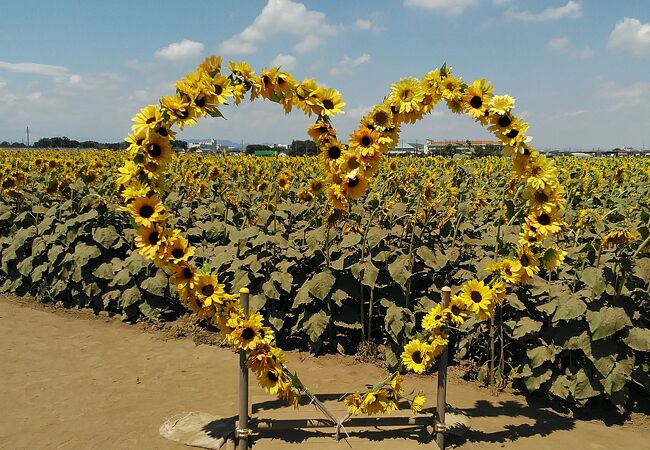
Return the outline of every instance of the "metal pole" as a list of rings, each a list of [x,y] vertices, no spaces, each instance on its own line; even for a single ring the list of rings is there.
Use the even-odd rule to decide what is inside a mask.
[[[440,450],[444,450],[445,415],[446,403],[447,368],[448,349],[446,346],[438,361],[438,374],[437,397],[437,413],[438,419],[435,426],[436,436],[436,442]],[[450,303],[451,288],[447,286],[442,288],[442,304],[444,308],[448,307]]]
[[[239,419],[236,431],[236,436],[238,439],[238,450],[247,450],[249,447],[249,438],[250,434],[248,408],[249,410],[248,387],[248,377],[249,373],[246,363],[247,358],[246,351],[242,349],[240,352],[240,371],[239,394]],[[246,288],[240,288],[240,300],[243,310],[245,318],[248,318],[249,312],[249,297],[250,291]]]

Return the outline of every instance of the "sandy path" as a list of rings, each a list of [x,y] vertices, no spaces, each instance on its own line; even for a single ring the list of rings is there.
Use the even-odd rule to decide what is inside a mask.
[[[85,312],[53,311],[12,297],[0,296],[0,448],[12,449],[43,448],[81,449],[91,448],[168,449],[188,448],[159,437],[158,429],[165,418],[184,411],[202,411],[224,416],[234,415],[237,410],[237,358],[230,350],[205,345],[196,346],[190,338],[166,340],[164,333],[143,331],[143,327],[123,324],[117,319],[95,317]],[[601,421],[577,421],[550,410],[528,406],[523,398],[509,394],[492,395],[489,391],[451,377],[448,402],[472,414],[472,429],[461,449],[523,448],[528,449],[650,449],[650,423],[646,416],[636,415],[627,424],[607,426]],[[383,371],[372,365],[355,362],[352,358],[335,356],[315,358],[294,352],[289,354],[291,365],[314,392],[337,393],[361,387],[364,382],[373,382],[383,377]],[[398,430],[354,430],[350,443],[353,448],[392,449],[435,448],[422,429]],[[313,448],[349,448],[316,430],[260,437],[256,449]],[[312,407],[303,407],[297,413],[290,408],[279,408],[254,384],[250,392],[259,417],[319,417]],[[408,376],[406,387],[424,390],[428,395],[427,407],[435,403],[435,377]],[[344,415],[341,405],[335,405],[337,414]],[[306,436],[310,439],[305,443],[298,443]]]

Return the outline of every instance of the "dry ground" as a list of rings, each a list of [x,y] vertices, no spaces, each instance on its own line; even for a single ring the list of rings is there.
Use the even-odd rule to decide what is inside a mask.
[[[94,315],[86,311],[57,309],[13,296],[0,296],[0,448],[15,449],[63,448],[68,449],[177,449],[188,448],[159,437],[158,430],[164,419],[182,411],[202,411],[227,417],[237,413],[238,358],[229,349],[197,344],[209,339],[203,334],[191,335],[193,329],[172,324],[156,331],[151,325],[128,325],[115,318]],[[577,419],[511,393],[496,393],[460,379],[452,372],[449,383],[448,403],[472,416],[472,429],[459,449],[650,449],[650,420],[641,412],[624,419],[608,416],[604,419]],[[311,357],[297,352],[289,352],[290,367],[296,369],[314,393],[337,394],[362,387],[364,382],[375,382],[383,377],[384,372],[373,364],[356,362],[353,358],[340,356]],[[349,430],[351,448],[394,449],[435,448],[424,429],[404,429],[370,428]],[[350,448],[345,442],[335,443],[326,430],[298,431],[259,436],[256,449],[314,448],[323,449]],[[273,401],[252,382],[251,395],[256,416],[277,418],[320,417],[312,407],[306,405],[296,412]],[[406,389],[424,390],[428,395],[427,407],[435,404],[436,376],[407,376]],[[344,412],[340,405],[327,402],[342,416]]]

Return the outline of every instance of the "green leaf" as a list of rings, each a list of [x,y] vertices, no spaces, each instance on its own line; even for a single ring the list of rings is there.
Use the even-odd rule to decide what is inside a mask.
[[[511,336],[515,339],[521,339],[525,336],[530,334],[534,334],[540,331],[542,327],[542,323],[534,320],[527,317],[522,317],[517,323],[513,332]]]
[[[592,336],[593,341],[607,337],[628,326],[632,326],[632,323],[630,319],[622,308],[608,307],[604,307],[598,311],[587,311],[586,316]]]
[[[614,394],[624,388],[628,381],[631,380],[631,375],[634,368],[634,357],[632,356],[616,362],[612,370],[602,383],[605,390],[609,395]]]
[[[141,298],[141,294],[139,288],[134,286],[124,291],[120,297],[120,304],[122,308],[126,308],[138,302]]]
[[[631,348],[638,351],[646,352],[650,352],[650,329],[644,328],[635,328],[630,329],[627,337],[622,340]]]
[[[155,275],[144,280],[141,284],[141,288],[147,292],[157,296],[164,296],[167,287],[169,283],[168,278],[162,270],[158,270]]]
[[[603,271],[601,268],[591,267],[587,267],[581,272],[580,276],[580,280],[590,287],[595,296],[598,296],[603,293],[607,285],[607,283],[603,275]]]
[[[529,349],[526,352],[531,361],[531,368],[534,369],[538,368],[546,362],[550,362],[555,354],[554,348],[550,345],[545,344],[535,348]]]
[[[93,232],[92,236],[94,241],[101,245],[103,248],[108,249],[112,246],[119,237],[119,234],[114,226],[110,225],[103,228],[96,228]]]
[[[329,323],[329,316],[323,309],[312,314],[306,322],[304,323],[303,328],[306,331],[307,335],[312,343],[316,342],[323,334]]]
[[[580,370],[576,375],[575,382],[573,390],[573,395],[576,400],[585,400],[596,396],[600,394],[600,389],[598,389],[598,385],[588,376],[584,369],[580,369]]]
[[[533,370],[533,376],[528,377],[523,380],[529,392],[533,392],[537,390],[546,382],[552,378],[553,372],[549,367],[545,369]]]
[[[74,253],[74,258],[75,264],[81,267],[86,265],[91,259],[101,256],[101,250],[95,246],[88,245],[84,243],[79,243],[76,247]]]
[[[336,280],[330,271],[324,271],[318,273],[300,287],[295,297],[293,307],[296,308],[302,304],[311,303],[312,297],[323,300],[328,296]]]
[[[404,289],[408,280],[412,275],[407,266],[409,262],[409,255],[399,255],[393,262],[388,265],[389,272],[394,281],[398,284]]]
[[[553,316],[553,322],[557,322],[559,320],[571,320],[582,316],[585,312],[587,308],[586,304],[581,300],[574,296],[566,299],[560,299],[557,307]]]
[[[97,267],[93,273],[93,275],[99,278],[107,280],[111,280],[114,278],[115,274],[113,263],[109,262],[104,263]]]
[[[550,392],[554,395],[565,400],[570,396],[572,384],[573,384],[569,377],[565,375],[561,375],[556,378],[552,383],[549,389]]]
[[[340,245],[342,249],[343,248],[355,247],[356,246],[361,242],[361,235],[357,233],[348,233],[343,239]]]

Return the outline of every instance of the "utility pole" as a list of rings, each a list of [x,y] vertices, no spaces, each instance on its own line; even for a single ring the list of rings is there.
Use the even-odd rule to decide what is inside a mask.
[[[30,131],[28,125],[26,129],[27,139],[27,148],[31,147],[30,146],[30,140],[29,135]]]

